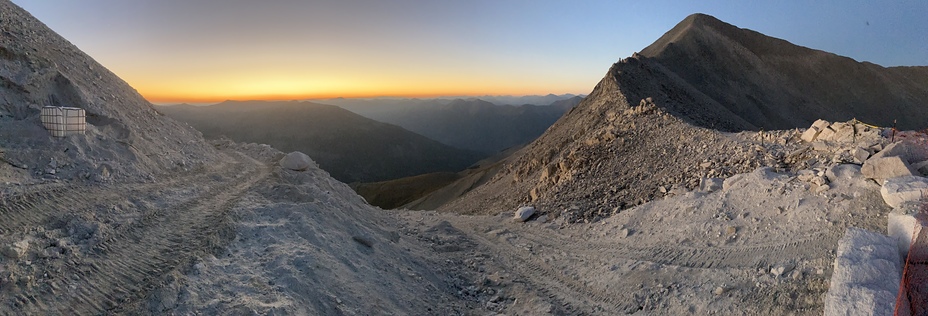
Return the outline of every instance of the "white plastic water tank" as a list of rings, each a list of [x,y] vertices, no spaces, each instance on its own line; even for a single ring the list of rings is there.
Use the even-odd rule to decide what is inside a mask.
[[[63,137],[74,134],[84,134],[86,127],[85,109],[69,107],[64,107],[44,106],[40,115],[43,126],[49,131],[52,136],[59,137]]]

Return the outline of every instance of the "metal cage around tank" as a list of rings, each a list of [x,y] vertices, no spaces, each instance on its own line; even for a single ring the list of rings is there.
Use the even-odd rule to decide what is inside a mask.
[[[42,124],[49,132],[52,136],[59,137],[63,137],[75,134],[83,134],[86,129],[86,115],[84,109],[71,107],[66,107],[44,106],[40,115]]]

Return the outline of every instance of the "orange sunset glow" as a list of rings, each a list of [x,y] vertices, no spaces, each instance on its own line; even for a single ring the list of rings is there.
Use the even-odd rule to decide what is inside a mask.
[[[608,65],[645,47],[686,16],[694,12],[710,12],[725,21],[806,45],[885,65],[923,64],[923,54],[904,54],[923,50],[918,41],[888,42],[892,37],[874,35],[873,29],[884,26],[886,35],[901,31],[923,33],[917,29],[864,24],[862,19],[848,30],[849,22],[835,17],[825,23],[836,27],[813,33],[805,30],[821,25],[833,8],[824,4],[801,10],[774,4],[656,1],[645,4],[614,1],[551,2],[517,1],[292,1],[155,1],[67,0],[21,1],[17,2],[138,90],[145,97],[155,103],[184,102],[210,102],[231,99],[301,99],[347,97],[403,96],[407,97],[589,93],[606,72]],[[892,53],[880,48],[898,46]],[[867,46],[850,46],[863,41]]]

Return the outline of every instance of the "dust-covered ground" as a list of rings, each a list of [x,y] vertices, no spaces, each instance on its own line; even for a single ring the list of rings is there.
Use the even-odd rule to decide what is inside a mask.
[[[313,165],[305,171],[285,170],[276,164],[283,154],[265,145],[214,144],[225,158],[222,163],[163,181],[98,185],[52,183],[11,193],[2,202],[0,278],[0,314],[303,314],[527,315],[720,313],[725,314],[821,314],[838,238],[851,226],[885,233],[886,207],[875,182],[861,176],[859,165],[830,163],[816,169],[793,172],[764,168],[725,179],[723,189],[681,191],[590,223],[571,223],[566,216],[539,214],[524,223],[512,221],[512,209],[493,215],[459,215],[445,212],[385,211],[369,206],[347,186]],[[841,151],[839,146],[818,145],[821,152]]]

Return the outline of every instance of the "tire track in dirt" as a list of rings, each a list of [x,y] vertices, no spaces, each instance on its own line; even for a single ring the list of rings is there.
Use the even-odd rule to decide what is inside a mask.
[[[492,254],[505,267],[518,275],[539,292],[541,297],[547,297],[554,303],[562,306],[556,307],[570,315],[601,314],[620,314],[627,310],[638,307],[629,303],[630,299],[624,293],[611,290],[592,289],[581,281],[566,275],[564,269],[559,269],[552,264],[545,262],[524,248],[514,245],[509,242],[502,242],[487,238],[485,233],[476,232],[469,235],[478,242],[483,250]],[[561,247],[550,247],[556,249]]]
[[[574,253],[578,252],[590,255],[590,257],[605,257],[609,255],[618,258],[652,262],[660,264],[699,269],[718,269],[758,267],[772,264],[782,258],[801,258],[803,254],[817,253],[821,254],[833,249],[841,235],[838,231],[812,232],[784,243],[775,243],[753,244],[737,246],[698,247],[676,246],[668,244],[664,244],[649,246],[639,246],[611,241],[585,240],[579,249],[570,249]],[[550,241],[557,240],[543,234],[519,234],[520,238],[528,240],[533,244],[555,249],[566,248]]]
[[[242,154],[241,162],[228,168],[238,172],[237,177],[215,186],[179,204],[156,209],[147,213],[135,223],[112,235],[97,245],[84,257],[71,259],[64,268],[61,277],[43,285],[27,289],[13,297],[19,313],[33,314],[60,313],[64,314],[87,315],[118,312],[128,304],[143,299],[149,291],[156,287],[163,276],[202,252],[208,252],[221,245],[219,234],[230,225],[229,212],[237,201],[254,185],[265,178],[271,171],[261,163]],[[183,177],[158,185],[143,185],[130,190],[154,189],[167,186],[182,185],[187,181],[195,181],[206,174],[189,177]],[[35,217],[29,217],[26,221],[34,221]],[[39,207],[50,207],[43,202]]]
[[[822,257],[841,236],[837,231],[812,232],[783,243],[771,243],[697,248],[665,244],[649,246],[632,245],[628,242],[617,242],[613,239],[595,237],[588,239],[579,239],[536,227],[512,232],[507,231],[495,237],[486,233],[487,227],[498,227],[500,223],[473,223],[469,222],[455,224],[473,228],[470,236],[486,251],[493,254],[505,267],[510,268],[544,297],[548,297],[553,302],[559,302],[569,314],[619,314],[638,311],[640,303],[632,291],[594,286],[587,283],[587,279],[594,276],[574,274],[570,271],[611,265],[623,260],[632,260],[693,269],[744,270],[755,271],[757,267],[765,267],[786,258]]]
[[[152,191],[162,188],[170,188],[186,183],[205,183],[211,176],[224,174],[230,170],[234,170],[234,166],[226,163],[215,167],[201,170],[191,173],[174,175],[155,182],[147,182],[124,185],[117,187],[110,186],[62,185],[39,188],[8,197],[0,207],[0,234],[18,229],[42,224],[52,215],[58,215],[80,211],[91,211],[94,206],[117,200],[124,200],[128,197],[149,195]]]

